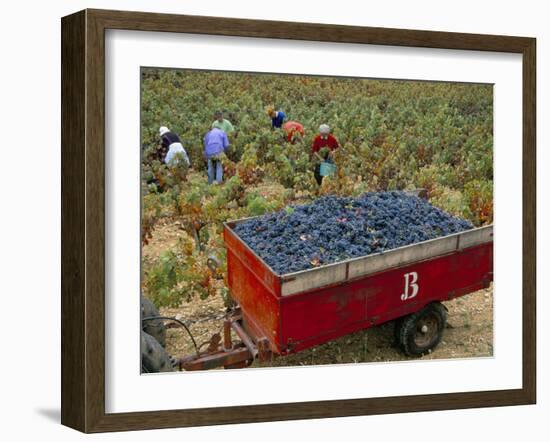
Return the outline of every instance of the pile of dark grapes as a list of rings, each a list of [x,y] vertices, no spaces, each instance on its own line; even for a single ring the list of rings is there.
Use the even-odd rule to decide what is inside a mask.
[[[235,226],[234,230],[246,244],[250,247],[278,274],[284,274],[332,263],[351,258],[363,256],[471,229],[473,225],[468,221],[452,216],[433,206],[426,200],[397,191],[367,193],[357,198],[330,196],[321,197],[310,204],[293,206],[283,210],[245,221]]]

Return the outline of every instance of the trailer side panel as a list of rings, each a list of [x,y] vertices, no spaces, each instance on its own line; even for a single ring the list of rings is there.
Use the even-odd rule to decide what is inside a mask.
[[[240,306],[243,312],[244,321],[247,328],[256,338],[264,337],[268,339],[271,350],[277,353],[281,352],[280,343],[280,311],[278,291],[280,291],[280,283],[277,278],[241,241],[234,237],[233,233],[225,228],[224,235],[227,251],[228,284],[233,298]]]
[[[490,242],[442,256],[387,270],[341,284],[281,298],[282,347],[294,352],[323,343],[342,335],[379,324],[416,311],[433,301],[445,301],[488,286],[492,279],[493,259],[493,244]]]

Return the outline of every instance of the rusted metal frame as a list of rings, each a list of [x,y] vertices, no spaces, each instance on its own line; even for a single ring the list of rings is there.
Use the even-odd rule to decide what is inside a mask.
[[[231,350],[233,347],[231,335],[231,319],[227,317],[224,321],[223,332],[223,350],[227,352]]]
[[[261,362],[265,362],[269,360],[272,356],[276,354],[271,351],[267,338],[262,338],[258,341],[257,345],[258,349],[258,360]]]
[[[245,346],[250,352],[254,359],[258,354],[258,348],[254,343],[252,339],[246,332],[238,321],[231,321],[231,327],[236,333],[239,337]]]
[[[223,340],[221,346],[218,346],[216,350],[211,350],[195,355],[188,356],[181,358],[178,362],[179,368],[189,371],[211,369],[220,367],[229,368],[244,368],[252,361],[257,358],[261,361],[267,361],[272,353],[270,349],[268,340],[264,337],[252,337],[249,334],[242,325],[242,314],[239,306],[224,321]],[[231,336],[231,330],[234,330],[242,341],[233,344]],[[253,341],[256,338],[257,344]]]
[[[252,355],[247,347],[237,347],[229,351],[224,351],[223,349],[215,353],[201,355],[198,359],[195,355],[182,358],[178,361],[180,369],[183,369],[188,371],[205,370],[221,367],[231,366],[237,364],[244,363],[252,359]]]
[[[269,343],[268,339],[265,337],[258,337],[248,333],[248,331],[244,328],[242,324],[242,320],[236,320],[231,322],[231,326],[233,329],[241,339],[243,343],[249,350],[254,357],[254,359],[257,359],[263,362],[269,359],[272,354]]]

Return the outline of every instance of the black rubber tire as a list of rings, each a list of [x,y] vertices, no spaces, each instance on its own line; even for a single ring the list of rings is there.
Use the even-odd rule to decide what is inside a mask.
[[[410,356],[421,356],[432,350],[438,345],[442,338],[446,322],[446,311],[443,305],[437,301],[428,305],[421,310],[408,316],[404,317],[399,332],[399,343],[404,353]]]
[[[401,317],[396,319],[393,321],[393,339],[394,337],[392,344],[393,347],[400,348],[400,338],[401,330],[405,317]]]
[[[152,320],[142,321],[142,330],[156,339],[161,346],[165,348],[166,340],[166,328],[163,321],[159,319],[160,320]],[[159,313],[154,304],[148,299],[142,296],[141,297],[141,318],[159,316]]]
[[[174,371],[173,361],[166,351],[153,336],[141,331],[141,365],[142,373],[148,373],[169,372]]]

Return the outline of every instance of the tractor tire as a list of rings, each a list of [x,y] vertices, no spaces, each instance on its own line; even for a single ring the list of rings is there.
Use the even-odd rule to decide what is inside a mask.
[[[443,305],[437,301],[428,305],[421,310],[408,316],[404,317],[399,330],[399,343],[404,353],[410,356],[421,356],[429,352],[437,346],[441,340],[446,322],[446,311]]]
[[[149,335],[155,338],[162,347],[165,347],[166,343],[166,328],[163,321],[159,319],[160,320],[152,320],[142,321],[142,330]],[[152,302],[145,297],[141,296],[141,318],[160,316],[158,311]]]
[[[154,337],[141,330],[141,369],[142,373],[147,373],[170,372],[174,371],[174,362],[166,351]]]

